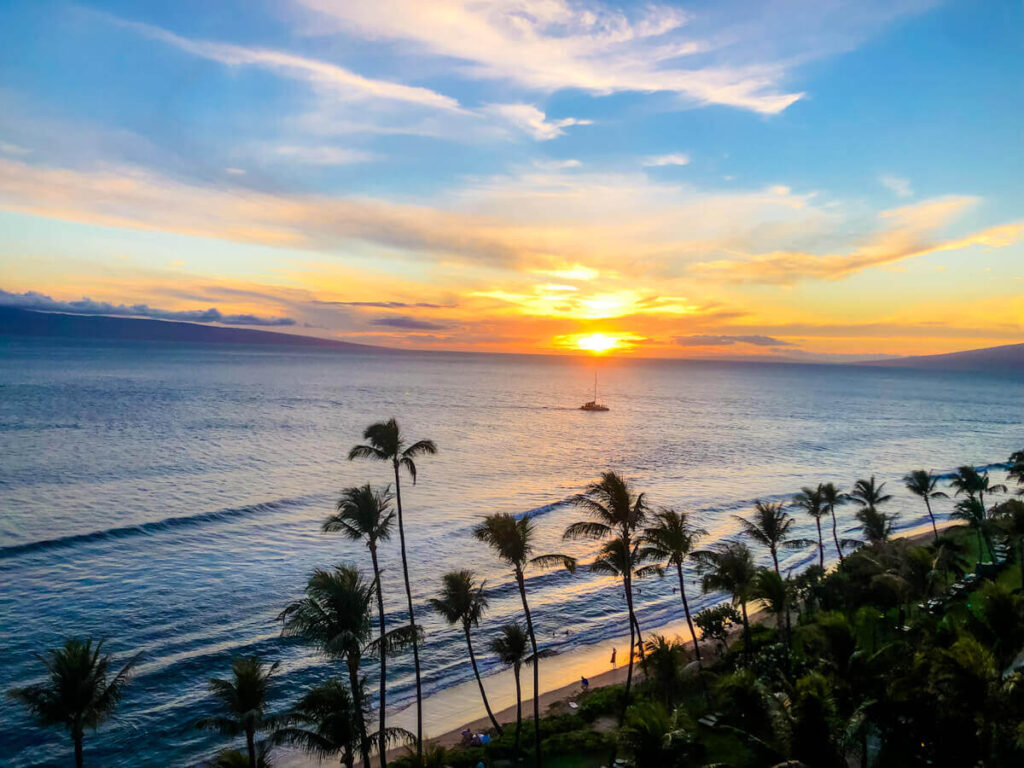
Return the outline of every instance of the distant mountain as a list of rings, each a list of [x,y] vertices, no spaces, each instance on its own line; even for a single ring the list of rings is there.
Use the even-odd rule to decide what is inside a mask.
[[[173,321],[93,315],[79,315],[37,311],[8,307],[0,307],[0,335],[91,339],[202,343],[270,345],[329,348],[343,352],[399,352],[394,349],[292,334]]]
[[[861,364],[876,366],[912,368],[935,370],[978,370],[1001,371],[1024,371],[1024,344],[1012,344],[988,348],[936,355],[902,357],[866,362]]]

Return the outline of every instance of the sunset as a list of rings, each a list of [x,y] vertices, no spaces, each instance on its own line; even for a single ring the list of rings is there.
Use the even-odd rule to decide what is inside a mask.
[[[7,0],[0,10],[0,573],[0,764],[5,768],[523,768],[1018,768],[1024,761],[1024,5],[1014,0]]]

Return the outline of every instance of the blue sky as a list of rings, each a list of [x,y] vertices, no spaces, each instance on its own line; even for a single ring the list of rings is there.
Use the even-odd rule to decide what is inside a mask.
[[[6,1],[0,55],[0,264],[7,303],[94,301],[293,320],[302,332],[405,346],[523,351],[570,349],[596,333],[647,354],[859,355],[952,349],[1022,340],[1024,198],[1022,9],[1017,2],[719,2],[639,4],[522,0],[512,2],[283,0],[279,2],[72,3]],[[396,311],[359,303],[437,304]]]

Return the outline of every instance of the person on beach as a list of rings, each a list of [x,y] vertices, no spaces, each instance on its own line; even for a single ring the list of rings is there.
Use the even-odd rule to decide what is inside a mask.
[[[585,677],[581,675],[581,681],[582,693],[587,693],[589,689],[589,680]]]
[[[613,668],[616,666],[617,647],[613,647],[611,655],[610,663]]]

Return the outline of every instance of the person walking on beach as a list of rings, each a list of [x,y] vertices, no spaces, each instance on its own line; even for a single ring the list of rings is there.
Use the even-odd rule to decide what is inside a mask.
[[[613,668],[616,666],[616,662],[617,650],[614,646],[612,650],[610,662]]]
[[[581,676],[581,683],[582,693],[587,693],[589,689],[589,680],[585,676]]]

